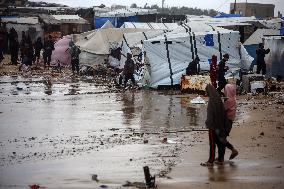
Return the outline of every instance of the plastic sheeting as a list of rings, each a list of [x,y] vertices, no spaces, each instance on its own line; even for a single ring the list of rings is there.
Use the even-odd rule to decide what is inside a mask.
[[[267,66],[267,75],[275,77],[280,76],[284,77],[284,36],[273,36],[271,37],[265,37],[264,39],[265,49],[268,48],[270,49],[270,53],[266,55],[265,59]]]
[[[100,55],[91,53],[84,51],[82,51],[79,56],[79,60],[81,65],[87,65],[92,67],[96,67],[95,66],[104,64],[105,61],[108,57],[108,55]]]
[[[62,66],[67,66],[71,64],[71,56],[69,50],[69,44],[71,40],[71,36],[66,36],[64,37],[55,43],[54,48],[56,49],[52,52],[51,61],[51,66],[58,66],[59,63]]]
[[[151,67],[150,76],[151,74],[151,82],[150,86],[154,88],[165,85],[173,85],[180,84],[182,74],[185,74],[185,69],[198,53],[200,60],[200,66],[201,70],[209,70],[210,66],[209,62],[210,62],[212,55],[216,55],[220,60],[225,53],[229,53],[230,58],[227,64],[230,69],[228,73],[235,72],[242,66],[241,54],[239,46],[239,32],[230,31],[221,33],[214,31],[210,32],[205,32],[168,34],[144,41],[144,49],[147,53]],[[243,47],[244,53],[245,54],[245,49]]]

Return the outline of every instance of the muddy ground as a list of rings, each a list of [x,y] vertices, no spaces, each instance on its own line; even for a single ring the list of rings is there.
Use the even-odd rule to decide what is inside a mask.
[[[28,188],[32,185],[38,185],[42,188],[122,188],[126,182],[137,182],[135,186],[141,186],[140,182],[144,182],[143,166],[149,166],[152,174],[157,176],[157,188],[283,188],[284,168],[284,105],[279,102],[278,98],[279,94],[269,96],[257,95],[243,95],[238,97],[238,110],[232,133],[229,139],[239,151],[240,155],[234,161],[226,161],[224,166],[215,166],[210,169],[198,165],[208,159],[208,144],[207,133],[204,129],[204,123],[206,116],[206,105],[193,105],[189,101],[197,96],[192,94],[182,94],[178,91],[123,90],[115,88],[111,79],[104,77],[75,77],[67,70],[60,74],[54,74],[49,71],[42,72],[19,73],[16,67],[5,65],[1,68],[0,90],[0,188]],[[230,153],[228,150],[226,155],[227,159]]]

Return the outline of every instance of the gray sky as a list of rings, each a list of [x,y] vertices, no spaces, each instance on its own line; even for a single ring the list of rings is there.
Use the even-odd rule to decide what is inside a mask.
[[[136,3],[139,6],[143,6],[147,3],[149,4],[147,5],[152,5],[156,4],[160,6],[161,6],[161,4],[162,0],[30,0],[33,1],[42,1],[58,3],[65,4],[69,6],[82,7],[88,7],[96,5],[105,4],[106,6],[110,6],[113,4],[117,4],[130,6],[132,3]],[[229,11],[229,6],[231,2],[234,2],[234,0],[165,0],[165,6],[181,6],[196,7],[204,9],[208,9],[212,8],[216,10],[228,13]],[[278,11],[281,11],[283,15],[284,13],[284,0],[248,0],[248,2],[255,3],[271,3],[275,4],[276,8],[275,14]],[[245,0],[237,0],[237,2],[245,2]]]

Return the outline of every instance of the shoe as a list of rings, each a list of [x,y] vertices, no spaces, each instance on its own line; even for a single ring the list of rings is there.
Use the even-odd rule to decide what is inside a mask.
[[[235,158],[238,154],[238,151],[235,149],[233,149],[229,159],[231,160]]]
[[[202,163],[199,165],[206,167],[213,167],[213,163],[207,161],[207,162]]]

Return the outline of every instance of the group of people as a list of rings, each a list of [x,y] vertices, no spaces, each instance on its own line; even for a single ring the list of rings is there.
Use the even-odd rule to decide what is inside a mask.
[[[227,83],[226,79],[225,78],[225,74],[228,70],[229,69],[227,65],[226,67],[226,63],[229,59],[229,55],[228,54],[224,54],[222,59],[218,65],[217,64],[217,56],[213,55],[211,60],[210,69],[210,77],[212,85],[216,88],[219,93],[222,94],[222,91]],[[199,65],[200,60],[198,54],[195,59],[191,62],[189,64],[187,68],[186,69],[186,75],[194,75],[199,74],[200,70],[200,63]],[[217,85],[217,80],[218,82],[218,88]]]
[[[230,149],[232,153],[231,154],[230,159],[235,158],[238,154],[238,152],[233,146],[227,139],[231,131],[233,122],[236,116],[236,90],[235,85],[231,84],[226,84],[224,91],[225,98],[223,102],[221,97],[219,93],[213,85],[209,84],[206,87],[206,92],[209,98],[207,110],[207,118],[205,123],[207,128],[209,129],[209,144],[210,148],[209,159],[205,163],[201,163],[202,166],[213,166],[214,162],[218,164],[224,164],[224,157],[226,148]],[[218,149],[218,156],[219,157],[215,158],[215,154],[216,144]]]
[[[23,65],[30,66],[34,64],[39,62],[41,54],[41,50],[43,50],[44,67],[49,66],[50,66],[51,56],[54,49],[54,42],[52,41],[52,37],[49,35],[47,40],[43,43],[41,37],[38,37],[36,41],[33,43],[30,36],[24,31],[22,31],[21,36],[21,41],[19,41],[19,37],[17,31],[12,27],[7,35],[8,37],[8,43],[5,45],[8,45],[11,57],[11,64],[14,65],[18,65],[20,59],[20,64]]]

